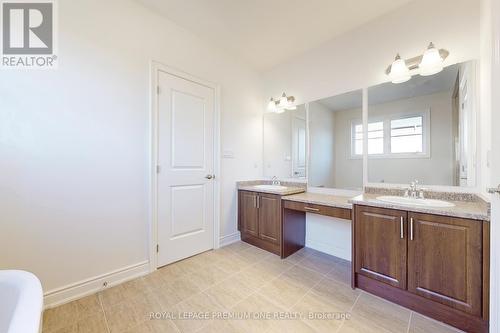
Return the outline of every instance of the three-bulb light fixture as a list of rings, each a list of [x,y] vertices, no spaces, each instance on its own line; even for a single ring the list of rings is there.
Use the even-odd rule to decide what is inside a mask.
[[[388,75],[392,82],[396,84],[405,82],[411,79],[413,73],[417,73],[423,76],[428,76],[436,74],[442,71],[444,67],[444,60],[448,57],[449,53],[446,49],[436,49],[432,41],[423,55],[417,56],[406,60],[402,59],[398,53],[393,63],[387,68],[386,73]]]
[[[295,100],[295,96],[287,96],[284,92],[280,98],[276,100],[273,98],[270,99],[268,106],[268,111],[276,113],[282,113],[286,111],[287,110],[294,110],[296,109],[296,105],[294,104]]]

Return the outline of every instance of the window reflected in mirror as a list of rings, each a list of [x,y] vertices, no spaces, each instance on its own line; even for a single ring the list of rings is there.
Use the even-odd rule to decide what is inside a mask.
[[[296,110],[281,110],[281,113],[273,112],[268,112],[264,114],[264,175],[269,178],[276,176],[281,179],[286,179],[290,178],[299,179],[305,179],[306,175],[306,142],[307,138],[306,129],[306,110],[304,104],[297,106]]]
[[[362,157],[363,151],[362,108],[362,91],[360,90],[326,98],[309,103],[309,131],[310,147],[308,185],[312,187],[317,187],[356,190],[361,190],[363,185],[363,161]]]
[[[474,82],[475,70],[474,61],[446,67],[442,72],[432,76],[415,76],[409,81],[401,84],[385,83],[368,89],[368,179],[370,183],[386,183],[407,184],[417,179],[421,184],[452,186],[473,186],[475,182],[474,162],[471,155],[475,152],[474,109]],[[362,136],[362,125],[356,125],[353,141],[357,144]],[[355,148],[354,154],[362,153],[362,148]]]

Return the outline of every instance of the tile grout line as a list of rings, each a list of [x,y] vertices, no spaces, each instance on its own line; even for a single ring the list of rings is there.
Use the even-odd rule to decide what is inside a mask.
[[[411,321],[413,316],[413,311],[411,311],[410,314],[409,320],[408,322],[407,333],[409,333],[411,325]]]
[[[200,288],[200,292],[192,295],[174,305],[174,307],[195,297],[201,294],[210,298],[212,298],[205,292],[215,286],[221,285],[223,282],[249,268],[255,266],[259,263],[264,261],[271,256],[266,255],[261,258],[241,269],[237,271],[232,273],[221,281],[217,282],[202,290]],[[245,258],[237,253],[242,252],[247,250],[251,248],[259,249],[251,245],[250,247],[239,251],[231,250],[232,254],[242,258]],[[252,290],[253,292],[242,300],[234,305],[233,307],[240,303],[247,298],[257,292],[257,290]],[[216,300],[213,300],[225,310],[230,310]],[[205,328],[208,325],[204,325],[193,332],[198,332]],[[181,332],[180,328],[173,322],[177,329]],[[191,272],[185,275],[192,274]],[[213,264],[215,265],[218,263],[216,262]]]
[[[259,292],[262,287],[262,286],[259,288],[249,288],[253,290],[252,291],[248,296],[244,297],[239,301],[234,304],[231,308],[227,308],[223,306],[223,308],[229,311],[233,308],[237,307],[240,304],[250,297],[257,294],[264,297],[265,299],[269,301],[269,298]],[[286,272],[296,266],[298,266],[297,263],[292,263],[286,262],[292,265],[279,274],[271,279],[266,283],[263,285],[266,285],[276,280]],[[254,263],[243,269],[233,274],[232,275],[232,276],[237,274],[244,270],[257,265],[259,263],[264,262],[267,258],[271,258],[271,256],[267,256],[258,260]],[[206,327],[202,327],[195,331],[195,332],[199,332]],[[271,302],[272,305],[275,305],[275,302]]]
[[[109,325],[105,310],[104,309],[101,298],[101,295],[97,294],[97,298],[98,298],[101,309],[102,310],[105,321],[106,328],[108,333],[111,333],[109,326]]]
[[[264,257],[259,259],[253,263],[248,265],[236,272],[232,273],[226,278],[217,283],[216,283],[201,291],[201,293],[210,298],[212,297],[205,292],[215,286],[220,285],[227,280],[232,277],[238,274],[251,267],[257,266],[257,264],[262,262],[271,257],[267,255]],[[230,308],[223,305],[218,301],[214,299],[214,301],[224,309],[224,311],[230,312],[231,308],[233,308],[244,301],[249,297],[257,293],[260,288],[256,289],[252,288],[248,288],[252,291],[248,296],[244,297]],[[248,250],[246,249],[240,251],[236,251],[232,250],[234,255],[241,257],[237,252],[242,252]],[[193,332],[199,332],[203,330],[208,325],[204,325]],[[249,245],[253,248],[255,246]],[[185,301],[184,300],[181,302],[179,304]],[[275,279],[271,280],[272,281]]]
[[[255,288],[257,289],[252,288],[252,293],[245,297],[241,300],[233,305],[232,308],[233,308],[240,304],[248,298],[256,294],[258,294],[262,296],[267,300],[269,300],[269,298],[259,293],[260,289],[262,289],[262,285],[260,288]],[[266,285],[276,280],[287,271],[292,269],[293,267],[298,266],[298,262],[296,263],[292,263],[288,262],[291,266],[270,280],[266,283],[263,285]],[[264,258],[250,266],[256,266],[256,264],[260,262],[265,260],[265,258]],[[271,303],[274,305],[273,301]]]
[[[310,253],[305,255],[304,257],[300,259],[289,268],[276,277],[273,281],[277,279],[288,271],[294,267],[298,267],[315,273],[320,273],[321,277],[315,284],[306,291],[304,295],[299,298],[293,305],[286,309],[290,311],[301,301],[309,294],[310,294],[313,289],[322,282],[329,279],[328,274],[333,271],[334,267],[326,272],[327,273],[322,273],[308,267],[300,265],[301,262],[305,260],[314,255],[314,253]],[[308,327],[312,329],[316,332],[318,331],[309,325],[300,318],[300,322],[304,323]],[[258,293],[263,297],[275,304],[271,299],[264,294]],[[296,286],[293,282],[292,284]]]
[[[358,297],[357,295],[356,299],[350,309],[349,312],[352,316],[352,313],[356,305],[362,294],[362,292],[359,292]],[[340,332],[340,331],[344,325],[345,323],[345,318],[342,323],[339,328],[338,328],[336,332]]]

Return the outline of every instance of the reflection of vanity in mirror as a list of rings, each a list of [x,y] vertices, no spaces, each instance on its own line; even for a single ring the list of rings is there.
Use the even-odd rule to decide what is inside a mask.
[[[475,186],[474,156],[475,152],[475,111],[474,62],[468,62],[447,67],[441,72],[432,76],[416,76],[407,82],[399,84],[387,83],[372,87],[368,91],[369,110],[368,131],[368,183],[385,183],[408,184],[414,180],[426,185],[455,186]]]
[[[275,112],[269,112],[264,115],[264,170],[265,176],[269,178],[274,177],[281,179],[288,179],[292,178],[299,179],[305,179],[306,175],[306,109],[305,105],[298,105],[295,110],[283,110],[279,113]]]

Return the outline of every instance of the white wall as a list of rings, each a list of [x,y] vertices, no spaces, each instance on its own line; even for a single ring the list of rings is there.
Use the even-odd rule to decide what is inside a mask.
[[[234,159],[223,159],[220,181],[222,186],[221,221],[221,236],[237,232],[235,180],[252,179],[262,176],[262,112],[264,103],[259,76],[237,61],[179,27],[130,0],[59,1],[59,69],[47,71],[3,71],[0,76],[0,225],[0,269],[9,268],[25,269],[35,273],[41,278],[45,292],[148,260],[148,221],[149,105],[150,61],[155,60],[202,78],[221,84],[222,98],[221,149],[234,151]]]
[[[309,106],[309,155],[308,182],[309,186],[318,187],[324,187],[331,188],[335,187],[335,180],[334,176],[336,168],[335,157],[335,117],[334,112],[317,102],[311,102]]]
[[[306,246],[346,260],[351,261],[351,221],[342,219],[307,213],[306,216]]]
[[[271,96],[279,95],[283,91],[295,96],[300,103],[316,100],[388,81],[384,71],[398,52],[404,57],[410,57],[423,53],[429,42],[433,41],[437,46],[448,49],[451,53],[445,64],[451,64],[479,58],[479,2],[475,0],[418,0],[410,3],[369,23],[336,38],[287,62],[280,65],[265,74],[266,95]]]
[[[452,92],[444,92],[435,94],[416,97],[375,105],[368,105],[369,119],[376,119],[387,115],[402,114],[413,114],[421,111],[430,110],[430,158],[369,158],[368,165],[368,180],[373,183],[388,182],[386,183],[406,184],[417,178],[421,184],[454,186],[454,162],[453,158],[454,142],[452,131]]]

